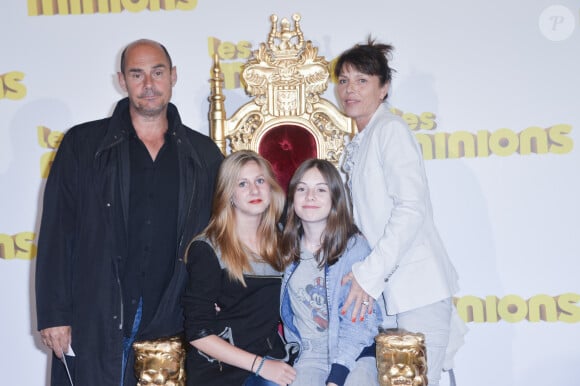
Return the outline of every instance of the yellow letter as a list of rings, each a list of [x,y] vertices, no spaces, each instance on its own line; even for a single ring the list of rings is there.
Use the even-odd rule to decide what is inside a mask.
[[[163,9],[166,10],[175,10],[176,6],[176,0],[164,0]],[[151,9],[151,3],[149,6],[150,11]],[[154,0],[157,1],[158,3],[158,0]]]
[[[231,62],[227,63],[221,63],[222,71],[224,75],[224,88],[228,89],[240,88],[240,76],[241,68],[243,64],[242,62]]]
[[[471,158],[475,157],[475,139],[473,134],[469,132],[465,131],[458,131],[451,134],[448,139],[448,158],[454,158],[467,157]]]
[[[25,74],[21,72],[17,71],[12,72],[8,73],[4,76],[4,87],[6,90],[5,97],[9,99],[16,100],[24,98],[26,95],[26,88],[22,83],[18,83],[24,79]]]
[[[60,15],[68,15],[69,13],[69,7],[68,0],[58,0],[57,8],[57,13]]]
[[[480,157],[485,157],[489,156],[489,132],[484,130],[483,130],[477,132],[477,156]]]
[[[104,14],[108,14],[109,12],[109,0],[98,0],[97,8],[99,13]]]
[[[81,0],[70,0],[71,2],[71,14],[75,15],[79,15],[82,14]]]
[[[198,0],[179,0],[177,4],[177,9],[182,10],[191,10],[195,8],[196,8],[198,2],[196,1]]]
[[[52,164],[56,155],[56,151],[52,151],[42,155],[40,160],[41,178],[47,178],[49,174]]]
[[[420,115],[420,119],[421,123],[420,128],[424,130],[432,130],[436,128],[436,124],[435,120],[436,116],[434,113],[428,112],[424,112]]]
[[[14,235],[14,241],[16,248],[16,257],[19,258],[29,260],[36,257],[37,251],[37,247],[33,242],[36,235],[32,232],[22,232]]]
[[[486,319],[487,322],[498,322],[497,306],[498,298],[495,296],[487,296],[485,301]]]
[[[447,158],[447,142],[448,134],[446,133],[436,133],[434,136],[435,154],[435,158],[438,159],[443,159]]]
[[[110,4],[111,12],[114,13],[120,13],[122,10],[121,4],[121,0],[110,0]]]
[[[216,50],[220,43],[220,40],[214,37],[210,37],[212,36],[208,37],[208,49],[209,57],[213,59]]]
[[[513,323],[521,321],[526,317],[528,311],[526,302],[520,297],[516,295],[508,295],[500,300],[498,304],[498,313],[501,318],[506,321]]]
[[[11,259],[15,257],[15,248],[14,241],[11,236],[4,234],[0,234],[0,258],[9,259]]]
[[[506,128],[498,130],[491,134],[490,139],[490,148],[494,154],[501,156],[508,156],[513,154],[517,150],[519,146],[519,142],[518,138],[514,132]]]
[[[553,297],[546,295],[536,295],[529,299],[528,304],[529,311],[528,320],[531,322],[538,322],[541,320],[549,322],[554,322],[558,319],[556,303]]]
[[[40,14],[43,15],[54,15],[54,9],[52,0],[42,0],[42,4],[40,8],[41,8]]]
[[[139,0],[135,3],[134,3],[130,0],[122,0],[123,7],[127,10],[131,12],[138,12],[142,11],[147,8],[148,4],[148,0]]]
[[[27,0],[28,12],[28,16],[38,16],[39,14],[39,10],[40,0]]]
[[[573,323],[580,322],[580,307],[577,306],[580,301],[580,295],[575,293],[567,293],[561,295],[557,297],[557,302],[561,312],[559,318],[560,321],[568,323]]]
[[[48,143],[47,145],[46,138],[47,138],[49,133],[50,133],[50,129],[44,126],[37,126],[37,133],[39,145],[44,148],[48,148]]]
[[[532,152],[539,154],[544,154],[548,152],[548,136],[547,132],[543,129],[539,127],[529,127],[520,133],[519,142],[520,144],[519,153],[523,155],[528,155]]]
[[[64,136],[64,133],[57,131],[51,131],[48,136],[47,141],[48,139],[48,145],[50,148],[55,149],[59,146]]]
[[[559,124],[549,128],[548,131],[550,139],[550,152],[556,154],[563,154],[571,152],[573,148],[573,142],[572,138],[565,136],[570,133],[572,129],[572,126],[567,124]]]
[[[230,60],[234,58],[236,53],[236,48],[234,44],[230,42],[222,42],[218,47],[218,54],[221,60],[222,59]]]
[[[82,0],[83,14],[91,14],[95,13],[95,10],[93,0]]]
[[[237,45],[238,54],[237,57],[241,59],[245,59],[249,57],[251,54],[251,43],[247,41],[239,41]]]
[[[397,115],[401,117],[403,116],[403,111],[394,107],[391,107],[390,110],[394,115]]]
[[[406,122],[409,127],[412,131],[415,131],[419,129],[419,117],[416,115],[412,113],[404,113],[402,117]]]
[[[423,159],[428,160],[432,160],[433,158],[433,147],[432,138],[429,134],[418,133],[415,135],[418,142],[421,146],[423,157]]]
[[[474,296],[465,296],[459,299],[458,299],[456,307],[459,315],[466,322],[475,322],[484,323],[484,314],[483,303],[481,299]]]

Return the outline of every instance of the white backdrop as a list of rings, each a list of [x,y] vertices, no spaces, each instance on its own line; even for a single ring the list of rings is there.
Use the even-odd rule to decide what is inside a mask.
[[[319,53],[330,60],[355,43],[364,41],[369,34],[395,46],[393,65],[396,69],[389,103],[407,118],[421,142],[434,144],[432,157],[424,151],[437,223],[462,279],[457,308],[471,330],[456,358],[456,375],[459,386],[580,385],[580,247],[580,204],[579,153],[575,146],[580,140],[580,79],[578,68],[580,61],[579,0],[461,1],[457,0],[375,1],[250,0],[245,2],[178,0],[31,0],[1,2],[3,44],[0,60],[0,328],[2,384],[47,385],[48,352],[39,344],[34,306],[34,267],[43,178],[62,132],[74,124],[107,116],[122,94],[115,81],[119,55],[126,43],[145,36],[165,43],[179,71],[173,101],[179,108],[185,123],[206,134],[211,53],[220,52],[226,73],[245,60],[250,49],[267,38],[272,12],[284,18],[300,12],[305,37],[319,47]],[[232,72],[228,72],[226,107],[229,115],[247,98]],[[332,85],[324,96],[334,101]],[[230,52],[228,42],[239,48]],[[466,145],[454,145],[459,137]]]

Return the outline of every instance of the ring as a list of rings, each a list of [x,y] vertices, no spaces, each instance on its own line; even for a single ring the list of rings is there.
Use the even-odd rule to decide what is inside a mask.
[[[365,306],[368,306],[369,304],[369,302],[368,301],[364,301],[361,303]]]

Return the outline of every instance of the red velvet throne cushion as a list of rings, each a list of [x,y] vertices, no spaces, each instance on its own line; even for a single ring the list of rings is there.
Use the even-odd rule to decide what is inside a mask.
[[[272,128],[263,135],[258,146],[258,152],[270,162],[278,180],[282,188],[286,191],[290,180],[294,172],[301,163],[307,159],[317,157],[317,148],[315,139],[311,133],[306,129],[298,125],[290,124],[284,124]]]

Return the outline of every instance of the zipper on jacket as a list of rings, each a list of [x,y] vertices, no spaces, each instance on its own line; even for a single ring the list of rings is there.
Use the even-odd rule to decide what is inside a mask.
[[[331,348],[331,342],[332,340],[330,336],[330,326],[331,320],[330,303],[330,299],[328,291],[328,273],[329,267],[327,263],[325,263],[324,268],[324,272],[325,280],[324,285],[325,289],[325,293],[327,302],[326,307],[327,305],[327,323],[328,321],[327,347],[329,358],[332,351]]]
[[[124,140],[124,136],[120,135],[114,135],[114,137],[115,141],[109,144],[105,147],[98,149],[94,156],[95,159],[99,157],[102,152],[103,151],[115,146]]]
[[[113,261],[115,272],[115,278],[119,291],[119,295],[120,299],[119,304],[119,312],[120,310],[118,330],[123,330],[124,320],[124,312],[123,293],[120,278],[118,262],[119,256],[118,256],[113,259]],[[125,135],[117,134],[112,137],[116,140],[109,144],[104,147],[99,148],[94,155],[95,160],[100,156],[103,151],[111,148],[117,145],[125,139]]]
[[[119,320],[120,320],[118,328],[121,330],[123,329],[124,321],[124,309],[123,294],[122,287],[119,275],[119,271],[118,260],[119,256],[116,257],[118,258],[113,259],[115,271],[115,277],[119,291],[119,295],[120,299],[119,303],[120,307],[120,313]]]
[[[185,217],[177,245],[177,249],[176,251],[178,260],[183,260],[187,257],[181,255],[181,248],[183,244],[184,233],[185,233],[188,226],[188,218],[189,220],[193,204],[193,200],[194,194],[190,194],[190,198],[186,217]],[[192,187],[191,191],[195,193],[196,185],[195,177],[192,182]],[[188,242],[189,244],[189,239]]]

